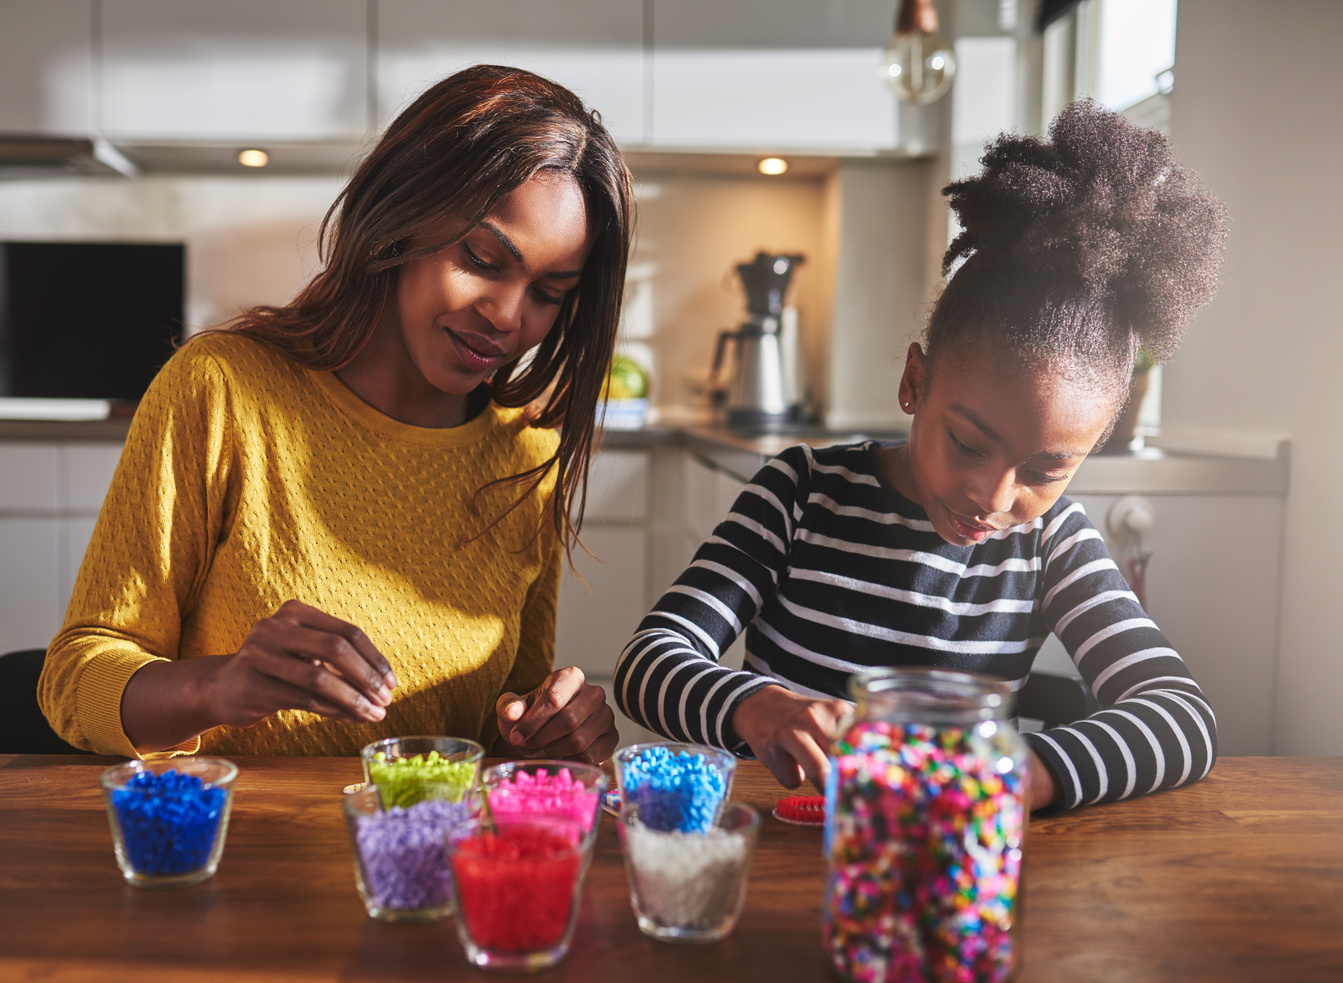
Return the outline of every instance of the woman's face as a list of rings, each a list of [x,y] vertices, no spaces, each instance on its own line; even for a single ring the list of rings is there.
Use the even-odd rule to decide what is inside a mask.
[[[1035,520],[1056,503],[1077,469],[1106,430],[1117,408],[1108,388],[1058,371],[1022,369],[1012,360],[965,346],[939,354],[934,378],[920,345],[912,345],[900,386],[900,403],[913,417],[908,445],[887,457],[887,474],[901,493],[924,507],[937,533],[950,544],[966,546],[984,541],[992,532]]]
[[[543,170],[510,193],[458,243],[400,267],[395,312],[404,351],[422,379],[440,393],[464,397],[501,367],[541,342],[554,325],[566,293],[575,287],[594,241],[584,194],[571,174]]]

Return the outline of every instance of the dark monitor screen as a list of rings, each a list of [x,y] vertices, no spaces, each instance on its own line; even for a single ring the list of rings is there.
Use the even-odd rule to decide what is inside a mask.
[[[184,316],[184,245],[168,244],[4,242],[0,244],[0,396],[138,400],[181,339]]]

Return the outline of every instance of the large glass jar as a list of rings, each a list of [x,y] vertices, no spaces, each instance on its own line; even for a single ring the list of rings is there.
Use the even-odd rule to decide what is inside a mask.
[[[852,678],[849,689],[856,708],[833,743],[827,794],[826,846],[829,868],[824,909],[824,945],[837,972],[856,983],[904,983],[908,981],[997,983],[1011,978],[1019,961],[1020,876],[1026,817],[1027,749],[1011,722],[1009,684],[990,676],[924,668],[868,670]]]

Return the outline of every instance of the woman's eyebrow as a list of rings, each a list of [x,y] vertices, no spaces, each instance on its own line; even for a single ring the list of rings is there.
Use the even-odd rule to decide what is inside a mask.
[[[499,229],[490,222],[483,220],[479,223],[480,227],[490,232],[511,255],[517,261],[525,265],[526,261],[522,253],[512,241]],[[577,279],[581,277],[582,269],[575,271],[555,271],[542,274],[545,279]]]

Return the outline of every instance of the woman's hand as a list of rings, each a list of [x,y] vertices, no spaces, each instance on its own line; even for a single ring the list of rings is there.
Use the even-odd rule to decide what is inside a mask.
[[[359,628],[298,601],[290,599],[273,616],[258,622],[236,654],[175,661],[158,661],[145,665],[133,675],[124,690],[121,711],[123,729],[131,742],[142,754],[173,747],[217,726],[249,727],[282,709],[302,709],[351,723],[381,721],[397,680],[388,662]]]
[[[375,722],[384,718],[397,680],[387,661],[361,629],[301,602],[290,599],[273,616],[257,623],[238,651],[218,665],[209,692],[210,715],[220,723],[236,727],[249,727],[281,709],[305,710],[351,723]]]
[[[807,697],[772,684],[752,694],[738,704],[731,721],[733,729],[751,748],[756,757],[765,764],[783,786],[794,789],[806,778],[822,793],[829,770],[827,746],[834,736],[840,720],[852,707],[844,700]]]
[[[496,703],[499,738],[493,753],[498,756],[564,758],[596,764],[609,760],[619,740],[614,714],[606,702],[604,690],[587,682],[581,670],[575,666],[553,671],[539,687],[522,696],[508,692],[501,694]]]

